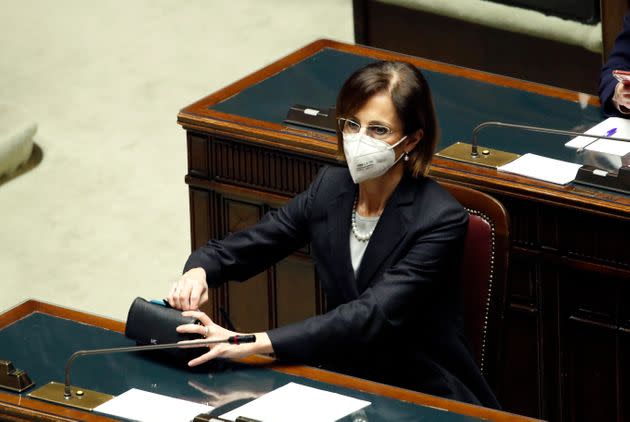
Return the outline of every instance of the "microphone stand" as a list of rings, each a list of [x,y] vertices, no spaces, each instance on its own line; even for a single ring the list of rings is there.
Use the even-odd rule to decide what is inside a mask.
[[[72,354],[68,360],[65,367],[65,382],[63,386],[63,398],[61,397],[61,384],[55,382],[51,382],[43,386],[37,390],[29,394],[29,396],[51,402],[66,405],[84,410],[92,410],[97,406],[113,398],[113,396],[98,392],[84,389],[76,389],[74,397],[70,381],[70,371],[72,364],[78,357],[85,356],[118,353],[140,352],[154,350],[195,348],[215,344],[222,343],[237,344],[252,343],[256,341],[256,335],[236,335],[220,340],[209,340],[205,339],[191,340],[173,343],[137,346],[82,350],[77,351]]]
[[[630,154],[624,156],[587,150],[587,154],[582,158],[583,165],[579,168],[574,181],[578,183],[595,187],[614,190],[626,194],[630,194],[630,160],[627,158]],[[519,129],[534,132],[585,137],[592,138],[590,143],[575,150],[577,154],[584,153],[586,148],[597,139],[606,139],[625,142],[630,142],[630,139],[603,135],[589,134],[566,130],[553,129],[535,126],[490,121],[479,124],[473,130],[470,156],[473,161],[480,159],[478,148],[478,133],[483,129],[489,127],[502,127]],[[487,148],[480,153],[487,156],[491,153]]]
[[[600,135],[588,134],[574,131],[554,129],[536,126],[517,124],[507,123],[496,121],[490,121],[479,124],[472,131],[471,156],[474,158],[479,156],[478,149],[478,133],[483,129],[490,127],[500,127],[521,129],[528,131],[560,135],[581,136],[594,138],[591,143],[598,139],[607,139],[619,141],[630,142],[630,139]],[[577,152],[584,150],[588,145],[578,149]]]
[[[457,142],[436,153],[436,156],[471,164],[493,168],[497,168],[517,159],[521,156],[514,153],[487,148],[479,150],[478,139],[479,132],[488,127],[496,127],[518,129],[533,132],[584,137],[594,139],[588,144],[576,149],[576,154],[582,154],[583,165],[579,168],[574,182],[591,186],[618,191],[630,195],[630,153],[623,156],[617,154],[600,152],[585,149],[597,139],[606,139],[625,142],[630,142],[630,139],[603,135],[590,134],[567,130],[554,129],[536,126],[500,122],[497,121],[482,122],[473,129],[471,143]]]

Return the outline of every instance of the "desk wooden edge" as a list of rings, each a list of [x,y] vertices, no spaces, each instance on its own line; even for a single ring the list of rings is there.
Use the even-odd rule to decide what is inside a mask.
[[[408,402],[452,411],[462,414],[494,421],[536,421],[536,419],[446,399],[336,373],[307,366],[287,364],[265,356],[254,356],[238,360],[251,365],[264,366],[279,372],[302,377],[342,387],[361,391]],[[15,414],[24,417],[43,418],[37,420],[70,420],[109,421],[109,418],[43,402],[20,395],[16,395],[0,392],[0,415],[4,412],[9,415]],[[123,333],[125,324],[111,319],[34,300],[29,300],[0,314],[0,329],[34,313],[42,313],[90,325]]]

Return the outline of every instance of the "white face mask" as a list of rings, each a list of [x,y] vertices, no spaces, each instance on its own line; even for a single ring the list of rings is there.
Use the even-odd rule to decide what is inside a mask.
[[[344,150],[345,155],[352,179],[357,184],[369,179],[375,178],[384,174],[401,158],[403,154],[396,160],[395,155],[394,148],[406,139],[406,135],[393,145],[391,145],[384,141],[373,138],[363,133],[353,133],[351,134],[343,134]]]

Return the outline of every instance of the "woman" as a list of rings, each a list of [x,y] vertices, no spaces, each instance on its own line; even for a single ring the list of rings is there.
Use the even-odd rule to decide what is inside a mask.
[[[496,407],[497,403],[476,365],[463,337],[459,304],[458,268],[468,216],[464,209],[437,183],[425,177],[438,138],[438,129],[430,92],[424,77],[415,67],[405,63],[377,62],[358,70],[343,85],[337,101],[339,154],[347,161],[347,167],[324,167],[308,189],[279,210],[267,214],[257,225],[219,241],[213,240],[192,254],[186,263],[185,272],[167,296],[171,305],[200,320],[204,326],[187,325],[178,327],[179,332],[192,332],[219,339],[235,334],[213,323],[204,313],[195,310],[208,299],[208,284],[215,286],[227,280],[245,280],[310,242],[318,277],[325,292],[329,312],[291,325],[256,334],[256,343],[239,345],[219,344],[188,364],[196,365],[217,357],[241,357],[256,353],[275,353],[278,358],[316,365],[361,377],[462,401]]]

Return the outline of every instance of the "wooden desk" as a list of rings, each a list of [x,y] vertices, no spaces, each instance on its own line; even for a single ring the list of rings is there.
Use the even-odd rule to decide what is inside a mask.
[[[73,382],[83,387],[116,395],[132,387],[200,402],[209,400],[202,389],[193,389],[195,385],[204,386],[211,392],[210,396],[220,396],[221,392],[234,395],[240,388],[260,394],[293,381],[371,401],[371,405],[365,408],[365,417],[371,421],[410,420],[426,420],[450,422],[472,422],[481,420],[525,422],[533,419],[470,405],[303,366],[283,365],[265,357],[259,356],[241,360],[238,367],[211,371],[211,377],[205,372],[171,367],[149,358],[133,354],[88,357],[77,361],[73,367]],[[0,315],[0,358],[12,360],[15,366],[28,372],[38,387],[50,381],[62,381],[65,362],[72,352],[81,349],[130,345],[131,341],[123,336],[124,323],[35,301],[28,301]],[[0,421],[112,421],[108,417],[51,404],[27,397],[25,393],[20,395],[0,390]]]
[[[630,397],[630,250],[625,243],[630,227],[630,197],[575,185],[559,186],[435,157],[431,177],[456,182],[490,193],[502,202],[510,212],[512,243],[502,342],[502,359],[494,364],[495,379],[491,380],[504,407],[511,411],[554,420],[620,420],[630,417],[629,403],[621,398]],[[336,139],[329,134],[282,124],[287,108],[294,103],[323,107],[333,106],[339,88],[350,72],[375,59],[407,60],[422,69],[431,85],[443,134],[439,150],[458,140],[469,140],[472,128],[483,121],[495,120],[565,129],[584,130],[601,120],[598,99],[577,93],[375,49],[320,40],[181,110],[177,120],[187,132],[188,162],[192,247],[255,223],[266,211],[305,189],[321,165],[335,163]],[[231,283],[213,292],[209,311],[220,323],[223,308],[241,331],[264,330],[324,311],[324,302],[306,249],[293,255],[246,283]],[[575,154],[564,146],[565,138],[489,129],[480,136],[480,144],[518,153],[532,152],[571,161]]]

